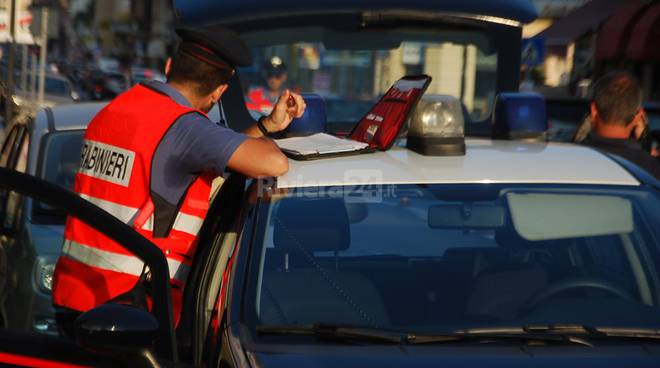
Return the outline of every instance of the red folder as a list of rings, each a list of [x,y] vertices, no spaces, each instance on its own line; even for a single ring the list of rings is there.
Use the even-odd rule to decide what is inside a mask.
[[[369,144],[372,148],[380,150],[388,150],[393,145],[394,141],[398,136],[408,117],[431,82],[432,78],[427,75],[420,75],[416,76],[406,76],[396,82],[387,92],[361,120],[348,137],[353,140]]]

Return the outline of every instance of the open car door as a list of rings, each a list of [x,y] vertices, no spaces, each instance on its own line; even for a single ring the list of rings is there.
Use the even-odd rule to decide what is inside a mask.
[[[67,190],[37,178],[0,167],[0,192],[14,192],[34,199],[78,218],[118,243],[144,261],[152,273],[152,285],[153,307],[151,313],[131,306],[109,303],[82,314],[76,321],[75,341],[62,337],[12,331],[0,329],[0,365],[36,367],[121,366],[158,366],[162,364],[173,366],[178,362],[176,338],[174,333],[168,267],[166,259],[159,248],[113,216]]]

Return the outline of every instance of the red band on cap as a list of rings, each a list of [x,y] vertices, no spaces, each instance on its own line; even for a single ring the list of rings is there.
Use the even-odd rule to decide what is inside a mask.
[[[191,44],[198,48],[208,53],[212,54],[215,53],[211,50],[207,48],[202,45],[197,43],[195,43]]]
[[[214,52],[198,44],[192,43],[183,43],[179,48],[179,50],[195,58],[211,65],[217,68],[222,69],[227,69],[232,70],[234,69],[230,64],[225,62],[222,60],[214,60]]]

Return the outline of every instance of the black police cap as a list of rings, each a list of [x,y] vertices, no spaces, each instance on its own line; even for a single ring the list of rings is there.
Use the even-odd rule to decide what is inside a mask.
[[[208,63],[219,68],[223,68],[228,65],[233,68],[240,66],[248,66],[252,65],[252,58],[248,48],[239,37],[236,33],[229,29],[220,27],[211,29],[205,28],[179,27],[175,29],[177,34],[182,40],[179,49],[198,59]]]
[[[279,56],[273,56],[268,60],[264,63],[263,70],[267,78],[268,77],[278,76],[287,72],[287,66]]]

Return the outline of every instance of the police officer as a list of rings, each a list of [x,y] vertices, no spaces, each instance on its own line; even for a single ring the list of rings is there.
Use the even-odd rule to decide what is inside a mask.
[[[235,72],[235,67],[251,65],[250,53],[236,34],[227,29],[211,31],[199,29],[181,28],[176,30],[182,41],[167,68],[167,83],[153,82],[137,85],[114,100],[93,119],[85,133],[80,168],[75,180],[74,190],[81,196],[115,216],[155,243],[164,253],[169,263],[175,315],[178,319],[183,289],[195,251],[199,230],[207,212],[212,180],[228,169],[252,177],[280,176],[288,170],[288,161],[275,144],[263,135],[285,129],[293,118],[302,116],[306,105],[299,95],[285,91],[280,95],[270,115],[264,117],[242,134],[212,123],[206,115],[226,90],[228,81]],[[57,310],[58,325],[67,333],[79,313],[126,294],[133,289],[145,272],[143,263],[116,243],[77,219],[69,217],[66,223],[63,249],[54,274],[53,302]]]
[[[273,56],[264,63],[262,71],[266,88],[260,87],[250,89],[247,95],[247,108],[252,111],[262,114],[269,114],[272,110],[278,99],[288,78],[287,69],[286,65],[279,56]]]

